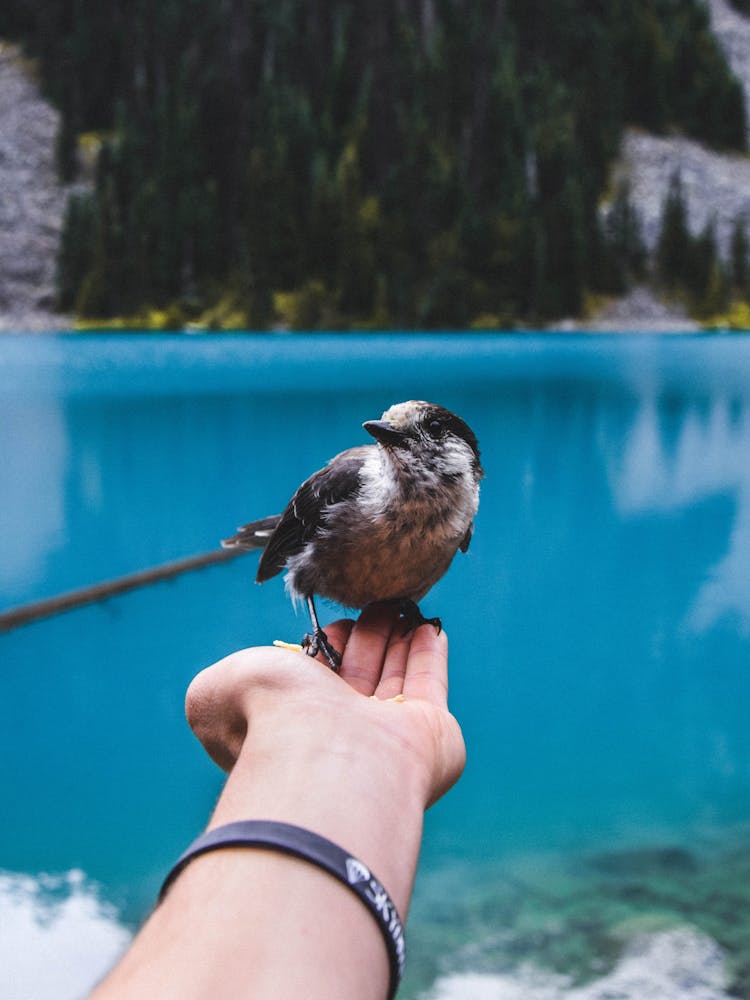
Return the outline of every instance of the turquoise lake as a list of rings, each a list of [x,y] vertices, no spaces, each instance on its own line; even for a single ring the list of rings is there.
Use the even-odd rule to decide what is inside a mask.
[[[410,951],[401,1000],[494,1000],[621,997],[750,997],[750,336],[405,335],[114,335],[0,336],[0,611],[216,547],[239,523],[280,510],[300,481],[342,449],[368,440],[360,425],[400,399],[427,398],[457,412],[476,430],[486,473],[473,543],[421,604],[425,615],[440,615],[451,640],[451,707],[464,728],[469,764],[459,785],[428,814],[422,861],[407,936]],[[74,999],[107,967],[149,908],[169,864],[200,830],[221,786],[221,774],[203,755],[183,720],[183,692],[195,672],[238,647],[301,637],[307,619],[295,615],[278,579],[255,587],[252,555],[0,634],[0,790],[0,968],[0,998]],[[341,613],[320,603],[324,620]]]

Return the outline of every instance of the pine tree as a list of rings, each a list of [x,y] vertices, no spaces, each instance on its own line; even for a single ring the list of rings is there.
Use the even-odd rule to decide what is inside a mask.
[[[687,263],[684,278],[686,292],[694,313],[702,317],[708,317],[719,313],[727,305],[728,288],[724,269],[718,253],[715,229],[715,222],[712,218],[698,236],[688,241]]]
[[[72,311],[76,306],[77,293],[91,266],[91,252],[96,214],[94,200],[91,194],[74,192],[67,202],[62,238],[58,253],[57,268],[58,308],[63,311]]]
[[[750,263],[749,259],[750,247],[748,240],[746,221],[745,216],[740,216],[734,223],[730,246],[730,272],[733,289],[738,296],[745,298],[750,294]]]
[[[632,204],[629,183],[625,181],[619,185],[614,199],[605,217],[602,238],[602,268],[600,284],[603,290],[619,294],[623,294],[632,283],[643,279],[646,270],[647,252],[642,238],[640,219],[637,211]]]
[[[668,192],[663,205],[660,232],[655,253],[656,274],[659,282],[666,290],[673,292],[685,284],[689,267],[689,250],[691,239],[687,221],[687,212],[682,185],[681,175],[678,171],[671,178]]]

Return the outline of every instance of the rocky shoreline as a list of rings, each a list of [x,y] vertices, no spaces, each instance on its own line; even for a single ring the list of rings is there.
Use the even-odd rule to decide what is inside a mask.
[[[670,303],[657,298],[647,286],[636,286],[623,296],[611,300],[597,310],[590,320],[573,320],[568,324],[560,324],[554,329],[598,333],[653,333],[678,334],[699,332],[703,327],[689,316],[685,308],[679,303]]]

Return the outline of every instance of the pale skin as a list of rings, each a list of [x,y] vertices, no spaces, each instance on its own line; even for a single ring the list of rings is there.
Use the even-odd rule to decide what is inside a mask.
[[[387,889],[405,920],[417,865],[425,809],[456,783],[465,763],[465,748],[458,724],[447,708],[447,637],[427,623],[406,636],[392,609],[381,605],[365,609],[357,623],[337,621],[325,629],[333,645],[344,652],[340,675],[294,651],[262,646],[235,653],[196,676],[185,698],[188,721],[212,759],[230,774],[207,828],[242,819],[271,819],[297,824],[329,838],[366,863]],[[389,983],[385,945],[371,914],[344,886],[311,864],[266,850],[234,848],[211,852],[190,862],[142,929],[121,962],[92,995],[97,1000],[155,997],[165,1000],[267,1000],[384,1000]]]

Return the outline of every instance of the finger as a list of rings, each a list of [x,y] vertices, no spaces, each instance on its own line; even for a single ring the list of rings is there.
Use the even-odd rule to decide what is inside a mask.
[[[413,635],[409,650],[403,688],[403,693],[406,698],[422,699],[440,707],[446,707],[448,694],[448,640],[445,631],[438,632],[432,624],[427,623],[419,627]]]
[[[369,696],[373,694],[380,679],[388,644],[394,624],[398,619],[397,612],[392,606],[385,604],[374,604],[366,607],[362,612],[352,631],[344,653],[340,675],[358,692]]]
[[[410,646],[413,632],[404,633],[403,623],[400,619],[395,625],[391,633],[386,652],[380,679],[375,690],[375,696],[382,700],[393,698],[403,693],[404,681]]]

